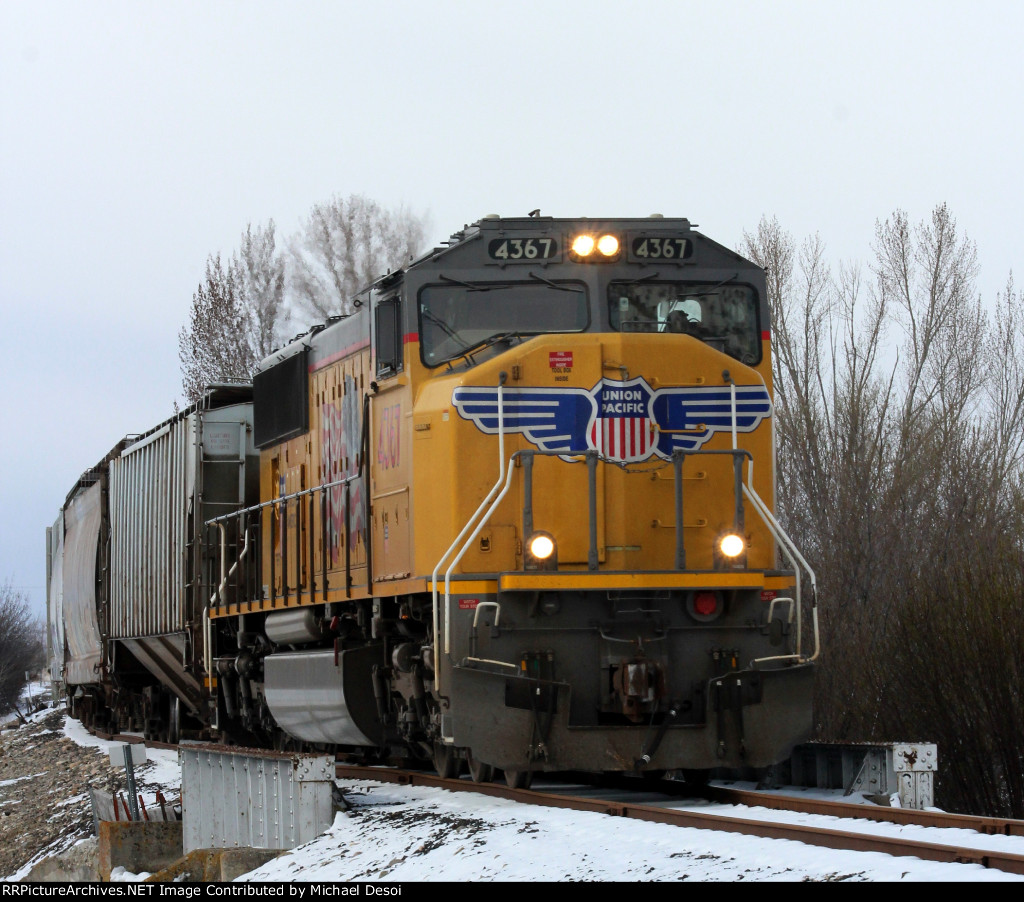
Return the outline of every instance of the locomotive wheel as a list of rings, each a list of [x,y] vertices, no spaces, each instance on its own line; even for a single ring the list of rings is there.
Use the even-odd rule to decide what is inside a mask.
[[[461,762],[454,747],[440,742],[434,742],[433,762],[435,769],[440,777],[446,779],[455,778],[459,773]]]
[[[494,771],[492,766],[479,761],[473,756],[471,752],[467,751],[467,762],[469,773],[473,781],[477,783],[485,783],[489,782],[493,779]]]
[[[528,770],[512,770],[506,769],[504,772],[505,780],[508,787],[514,789],[528,789],[532,782],[533,772]]]

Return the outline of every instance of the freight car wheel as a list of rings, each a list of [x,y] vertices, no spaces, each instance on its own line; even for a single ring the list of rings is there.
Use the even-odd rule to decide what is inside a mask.
[[[450,779],[458,776],[462,760],[458,757],[454,747],[440,742],[434,742],[433,763],[439,776],[445,779]]]
[[[528,789],[532,782],[533,772],[528,770],[511,770],[505,769],[504,774],[505,780],[508,787],[514,789]]]
[[[473,782],[480,783],[492,782],[494,771],[492,766],[479,761],[474,757],[470,751],[467,751],[467,762],[468,770]]]

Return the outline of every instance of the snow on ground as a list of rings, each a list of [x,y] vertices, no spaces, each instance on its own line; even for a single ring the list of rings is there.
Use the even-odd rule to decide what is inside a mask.
[[[181,771],[177,751],[146,747],[146,763],[133,766],[137,782],[153,789],[160,788],[168,800],[178,797],[180,793]],[[65,716],[63,733],[77,744],[84,747],[96,747],[105,757],[113,750],[122,748],[125,743],[106,740],[90,734],[80,722]]]
[[[844,852],[793,842],[648,823],[608,815],[529,806],[475,794],[341,778],[336,782],[347,804],[324,834],[243,876],[238,881],[297,882],[579,882],[583,881],[690,882],[1022,882],[1024,878],[976,865],[938,863],[874,853]],[[141,766],[139,776],[148,787],[162,786],[168,798],[179,795],[180,769],[175,752],[147,748],[148,764]],[[982,837],[970,831],[957,831],[959,838],[937,840],[947,844],[976,845],[1024,853],[1024,840],[1005,837]],[[115,744],[92,736],[77,722],[65,718],[64,733],[76,742],[106,756]],[[776,819],[784,815],[763,809],[699,803],[701,812]],[[909,837],[920,828],[868,823],[862,830]],[[114,881],[139,881],[150,875],[117,871],[111,876]],[[788,815],[794,824],[812,821],[810,815]],[[850,821],[836,822],[835,829],[852,829]]]
[[[940,864],[876,853],[841,852],[786,840],[774,840],[628,820],[607,815],[528,806],[474,794],[369,782],[337,781],[353,811],[338,814],[326,834],[238,879],[243,880],[286,881],[508,881],[521,882],[632,881],[791,881],[1019,881],[1024,879],[973,865]],[[728,814],[739,814],[731,805]]]

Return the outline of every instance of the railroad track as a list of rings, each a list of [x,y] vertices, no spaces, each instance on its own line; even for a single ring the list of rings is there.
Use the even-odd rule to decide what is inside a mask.
[[[573,774],[562,780],[536,780],[533,789],[512,789],[503,783],[443,778],[428,772],[386,767],[337,764],[336,777],[476,793],[520,803],[596,813],[682,827],[730,832],[764,838],[785,839],[827,848],[882,853],[947,863],[974,864],[1012,874],[1024,874],[1024,854],[1000,850],[992,839],[987,847],[985,837],[1024,838],[1024,820],[924,811],[806,798],[770,792],[737,789],[714,784],[696,790],[678,781],[649,781],[622,779],[604,782]],[[918,828],[931,831],[930,838],[883,835],[856,825],[867,822],[890,824],[895,828]],[[836,818],[843,828],[785,821],[784,815]],[[132,743],[145,742],[149,747],[174,749],[175,745],[145,740],[138,736],[95,733],[102,738]],[[702,809],[709,805],[747,808],[748,816],[714,813]],[[953,842],[936,841],[936,837],[952,835],[954,831],[969,831],[976,839]],[[766,815],[762,811],[778,812],[778,817]]]
[[[338,778],[363,779],[413,786],[427,786],[462,792],[473,792],[523,803],[597,813],[683,827],[737,833],[764,838],[787,839],[811,845],[844,850],[877,852],[938,862],[972,864],[1015,874],[1024,874],[1024,855],[965,845],[883,835],[854,829],[834,829],[822,826],[704,812],[696,809],[710,801],[722,804],[762,808],[780,812],[833,817],[844,820],[880,822],[938,830],[967,830],[983,836],[1024,837],[1024,821],[804,799],[757,791],[745,791],[716,786],[706,786],[692,808],[681,802],[679,788],[647,783],[632,790],[622,790],[623,781],[619,781],[609,790],[587,788],[584,795],[577,784],[567,784],[563,794],[558,783],[537,784],[530,790],[517,790],[498,783],[476,783],[466,779],[445,779],[424,772],[375,767],[337,765]],[[638,798],[663,795],[663,800],[629,801],[629,794]],[[595,798],[603,791],[615,798]]]

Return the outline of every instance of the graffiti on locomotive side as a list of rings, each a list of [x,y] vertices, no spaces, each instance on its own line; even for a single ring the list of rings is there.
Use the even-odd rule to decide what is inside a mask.
[[[279,559],[282,555],[285,527],[285,519],[282,514],[282,505],[274,505],[274,522],[277,526],[274,530],[274,553]],[[278,498],[283,498],[287,494],[286,487],[286,477],[282,473],[278,478]]]
[[[344,391],[340,401],[332,401],[322,405],[321,454],[327,482],[352,477],[347,491],[348,503],[348,544],[350,550],[355,550],[358,537],[363,528],[363,481],[360,475],[360,410],[359,397],[353,377],[346,374]],[[342,484],[330,488],[327,499],[327,537],[329,564],[333,567],[342,559],[342,537],[346,531],[346,486]]]
[[[386,470],[398,467],[400,460],[400,431],[401,403],[381,408],[381,418],[377,438],[377,462],[382,469]]]

